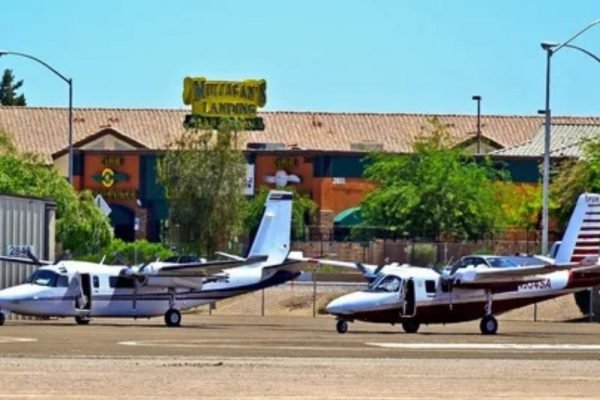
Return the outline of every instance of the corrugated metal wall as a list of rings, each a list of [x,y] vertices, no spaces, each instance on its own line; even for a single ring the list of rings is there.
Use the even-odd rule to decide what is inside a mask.
[[[55,256],[55,212],[56,206],[54,202],[41,199],[4,195],[0,195],[0,252],[6,256],[10,245],[25,246],[32,246],[36,257],[41,259],[54,260]],[[0,289],[20,284],[27,278],[36,267],[27,265],[4,262],[0,262]]]

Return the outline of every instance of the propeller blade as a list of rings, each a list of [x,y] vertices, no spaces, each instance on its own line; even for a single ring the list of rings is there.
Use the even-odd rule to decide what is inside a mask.
[[[373,275],[378,275],[381,270],[387,265],[385,264],[381,264],[373,271]]]
[[[28,258],[30,258],[33,262],[39,266],[43,265],[43,263],[29,250],[31,249],[27,249],[27,253],[26,253]]]
[[[123,265],[129,267],[127,268],[131,268],[131,266],[127,259],[120,253],[119,252],[115,252],[114,255],[117,260]]]
[[[57,257],[53,263],[53,265],[55,265],[62,261],[71,259],[71,254],[68,250],[64,252],[58,257]]]

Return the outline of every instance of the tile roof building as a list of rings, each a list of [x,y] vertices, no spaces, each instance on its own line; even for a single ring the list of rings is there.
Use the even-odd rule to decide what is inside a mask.
[[[600,124],[595,125],[583,124],[567,124],[553,123],[551,130],[550,157],[571,157],[578,158],[582,156],[582,144],[587,140],[596,137],[600,137]],[[532,139],[518,145],[494,151],[490,154],[500,156],[539,157],[544,156],[544,143],[545,131],[544,126],[540,126]]]
[[[369,150],[403,153],[411,152],[414,138],[430,129],[430,118],[434,117],[447,126],[453,142],[475,152],[477,137],[477,117],[473,115],[449,115],[378,113],[281,112],[259,112],[264,121],[265,130],[243,132],[239,135],[248,160],[247,193],[252,194],[257,186],[272,186],[273,177],[293,175],[297,177],[295,187],[312,198],[319,208],[317,224],[331,227],[336,216],[359,204],[374,185],[363,177],[364,157]],[[164,222],[168,215],[168,203],[156,178],[157,159],[168,143],[185,131],[183,121],[190,110],[172,109],[75,108],[73,115],[74,186],[77,190],[88,189],[103,196],[112,209],[110,217],[118,237],[128,240],[138,237],[156,240],[163,235]],[[66,176],[67,170],[68,110],[64,108],[0,106],[0,131],[8,135],[19,150],[36,153]],[[496,150],[494,156],[510,160],[508,168],[514,180],[522,182],[537,182],[539,176],[540,140],[543,118],[539,116],[505,116],[483,115],[481,119],[481,140],[484,154]],[[553,154],[563,156],[577,153],[571,146],[573,137],[578,139],[597,134],[600,121],[599,117],[554,117]]]
[[[435,116],[448,126],[453,137],[458,143],[471,140],[476,136],[476,115],[450,115],[383,113],[278,112],[260,112],[265,122],[265,131],[249,132],[242,136],[244,143],[270,143],[285,149],[293,148],[322,151],[352,151],[363,148],[378,148],[391,152],[410,152],[413,139],[428,125],[428,119]],[[168,141],[184,131],[183,120],[190,110],[180,109],[75,108],[73,116],[74,143],[80,142],[107,128],[111,128],[148,149],[163,149]],[[52,155],[65,149],[67,145],[67,108],[0,106],[0,130],[9,134],[19,150],[38,153],[51,163]],[[533,139],[543,121],[541,116],[505,116],[483,115],[482,120],[482,137],[501,148],[512,147]],[[600,124],[600,117],[554,117],[554,123],[584,124]]]

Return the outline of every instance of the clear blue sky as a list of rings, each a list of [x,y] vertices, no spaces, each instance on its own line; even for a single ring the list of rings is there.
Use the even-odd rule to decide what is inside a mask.
[[[562,41],[600,16],[599,0],[555,1],[409,0],[310,0],[296,1],[268,0],[245,1],[227,0],[128,0],[77,1],[73,0],[5,0],[1,6],[0,49],[25,52],[38,56],[74,80],[75,105],[89,107],[183,107],[181,100],[182,78],[187,75],[221,79],[264,78],[268,83],[267,110],[289,110],[446,113],[474,113],[473,93],[483,95],[482,112],[493,114],[533,114],[544,105],[545,53],[538,47],[542,40]],[[553,111],[555,115],[600,115],[600,64],[575,51],[565,49],[553,57]],[[18,77],[25,80],[24,88],[29,104],[36,106],[63,106],[67,100],[66,85],[30,60],[0,56],[0,69],[12,68]],[[600,26],[596,26],[575,42],[600,56]]]

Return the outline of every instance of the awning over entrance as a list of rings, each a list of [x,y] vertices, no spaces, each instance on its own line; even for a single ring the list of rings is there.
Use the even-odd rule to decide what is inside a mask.
[[[362,222],[362,215],[360,211],[360,207],[353,207],[344,210],[337,214],[334,219],[334,226],[353,226],[357,225]]]

